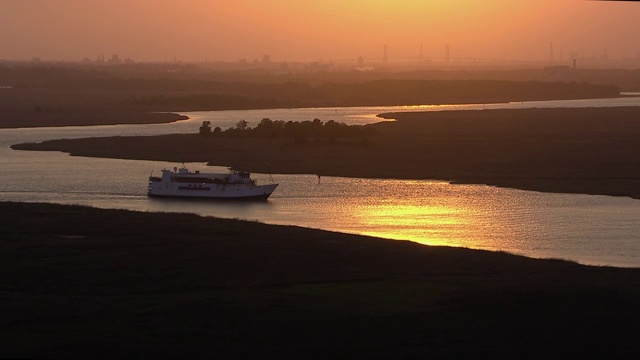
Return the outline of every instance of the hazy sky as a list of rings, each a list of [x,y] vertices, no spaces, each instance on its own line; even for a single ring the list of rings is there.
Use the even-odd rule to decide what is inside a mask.
[[[109,58],[114,54],[139,61],[162,61],[175,58],[181,61],[229,61],[262,59],[263,54],[270,54],[272,61],[332,61],[355,59],[360,55],[366,59],[381,58],[386,43],[390,62],[402,58],[418,58],[422,45],[423,57],[444,58],[447,43],[452,57],[547,60],[552,42],[555,58],[568,59],[570,52],[598,57],[606,51],[610,58],[637,57],[640,50],[640,2],[565,0],[305,0],[0,0],[0,59],[19,60],[39,57],[45,60],[68,60],[95,59],[99,54]]]

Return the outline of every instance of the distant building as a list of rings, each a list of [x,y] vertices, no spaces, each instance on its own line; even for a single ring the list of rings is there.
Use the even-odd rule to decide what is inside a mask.
[[[383,64],[387,64],[388,62],[388,48],[386,44],[385,44],[383,48]]]
[[[122,62],[117,54],[114,54],[110,60],[108,62],[111,64],[118,64]]]

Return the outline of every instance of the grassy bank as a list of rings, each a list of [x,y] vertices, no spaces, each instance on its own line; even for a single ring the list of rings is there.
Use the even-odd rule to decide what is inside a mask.
[[[559,260],[536,260],[507,254],[457,248],[436,247],[300,228],[178,214],[144,213],[46,204],[0,203],[1,262],[0,358],[141,358],[172,357],[205,358],[257,356],[364,357],[397,357],[505,355],[591,355],[613,356],[635,350],[636,326],[640,316],[640,270],[583,266]]]

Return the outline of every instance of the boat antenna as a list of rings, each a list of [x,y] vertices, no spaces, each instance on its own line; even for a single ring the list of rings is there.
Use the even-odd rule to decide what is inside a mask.
[[[272,184],[274,183],[274,181],[272,177],[271,171],[270,170],[269,165],[266,161],[265,163],[269,177]]]
[[[178,150],[178,154],[180,159],[180,161],[182,164],[184,169],[186,169],[186,165],[184,164],[184,160],[180,151],[181,150]]]

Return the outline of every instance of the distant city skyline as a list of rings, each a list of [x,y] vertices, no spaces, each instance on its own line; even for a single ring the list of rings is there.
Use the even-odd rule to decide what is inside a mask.
[[[0,60],[29,60],[33,59],[70,61],[95,60],[101,56],[108,60],[115,54],[123,61],[130,59],[140,62],[170,61],[197,62],[217,62],[262,61],[266,54],[272,62],[338,62],[388,58],[389,63],[417,59],[442,61],[448,59],[495,59],[515,61],[569,61],[571,57],[620,59],[639,57],[640,46],[636,35],[640,33],[640,3],[616,1],[558,0],[514,1],[509,0],[405,1],[394,2],[368,0],[306,2],[291,0],[258,1],[254,0],[220,1],[192,0],[175,1],[161,0],[123,0],[101,1],[71,0],[0,0]]]

